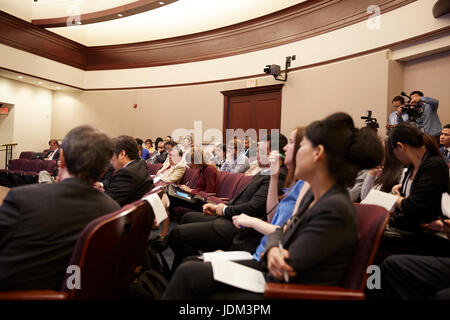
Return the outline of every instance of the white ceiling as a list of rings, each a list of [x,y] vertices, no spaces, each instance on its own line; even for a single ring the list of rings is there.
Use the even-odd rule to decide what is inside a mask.
[[[128,17],[94,24],[55,28],[49,28],[49,30],[87,46],[92,46],[120,44],[154,40],[168,38],[200,32],[227,26],[252,19],[281,10],[307,0],[180,0],[166,6]],[[31,0],[0,0],[0,9],[26,20],[66,16],[70,15],[79,9],[80,13],[84,13],[106,9],[132,2],[131,0],[40,0],[36,3]]]

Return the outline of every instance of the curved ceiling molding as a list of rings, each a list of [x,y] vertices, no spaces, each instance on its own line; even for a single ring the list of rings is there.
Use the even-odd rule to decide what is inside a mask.
[[[372,5],[378,5],[382,14],[418,0],[310,0],[286,9],[258,18],[230,26],[209,31],[173,38],[129,44],[91,47],[87,47],[0,11],[0,42],[10,46],[85,70],[105,70],[150,67],[199,61],[247,53],[278,46],[309,38],[354,24],[369,18],[371,14],[367,13],[367,8]]]
[[[107,21],[118,19],[159,8],[177,1],[179,0],[139,0],[128,4],[100,11],[83,14],[80,15],[79,19],[74,19],[74,17],[70,16],[54,18],[40,19],[34,19],[30,22],[35,25],[43,28],[66,27],[75,26],[78,24],[83,24],[83,25]]]

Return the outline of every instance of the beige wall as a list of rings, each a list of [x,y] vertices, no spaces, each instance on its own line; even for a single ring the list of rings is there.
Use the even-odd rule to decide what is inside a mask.
[[[86,123],[99,127],[112,136],[127,134],[144,138],[154,138],[167,135],[177,128],[192,129],[195,120],[203,120],[203,131],[212,128],[222,130],[223,120],[223,96],[219,91],[245,88],[246,80],[206,85],[127,91],[100,91],[73,93],[55,92],[53,96],[52,137],[62,138],[68,130],[75,126]],[[282,111],[281,132],[287,135],[298,125],[306,125],[312,121],[321,118],[335,111],[344,111],[352,115],[357,125],[361,126],[365,124],[360,118],[369,108],[384,128],[385,122],[387,91],[388,65],[387,50],[372,54],[323,66],[289,73],[289,78],[282,91]],[[258,86],[280,83],[271,77],[257,78]],[[138,105],[137,109],[133,108],[134,103]]]
[[[414,60],[404,63],[404,89],[407,94],[414,90],[420,90],[427,96],[433,97],[439,99],[439,103],[438,114],[443,125],[450,123],[450,51]]]
[[[52,91],[39,87],[0,77],[0,101],[6,102],[14,104],[13,111],[8,117],[13,116],[14,121],[13,125],[9,124],[9,133],[5,133],[6,138],[2,136],[0,140],[10,140],[5,143],[14,142],[19,143],[14,149],[13,158],[18,158],[21,151],[41,151],[48,147],[48,141],[50,138],[52,110]],[[4,158],[4,152],[0,155]]]

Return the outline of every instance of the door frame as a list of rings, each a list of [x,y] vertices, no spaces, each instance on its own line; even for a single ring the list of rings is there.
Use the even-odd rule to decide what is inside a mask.
[[[231,97],[239,96],[243,96],[264,93],[280,92],[280,104],[282,104],[282,96],[281,91],[284,85],[284,83],[280,84],[264,86],[239,89],[223,91],[219,91],[224,95],[223,122],[223,126],[222,130],[224,142],[226,138],[226,129],[229,122],[228,116],[230,107],[229,102]],[[281,116],[280,118],[280,133],[281,131]]]

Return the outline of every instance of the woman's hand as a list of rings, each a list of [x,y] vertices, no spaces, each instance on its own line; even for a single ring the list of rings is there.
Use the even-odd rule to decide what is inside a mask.
[[[181,185],[180,188],[185,191],[189,193],[193,190],[194,189],[192,189],[189,187],[185,185]]]
[[[272,247],[267,253],[268,268],[270,272],[276,279],[280,280],[284,279],[285,270],[290,278],[294,278],[297,274],[291,266],[286,263],[285,259],[290,257],[289,252],[285,249],[282,250],[283,254],[278,247]]]
[[[396,207],[401,208],[401,203],[404,198],[400,194],[400,190],[402,186],[403,185],[399,184],[393,187],[391,193],[396,196],[397,196]]]
[[[234,224],[236,228],[247,227],[252,227],[253,220],[256,219],[245,214],[239,214],[241,215],[234,216],[232,217],[233,223]]]
[[[281,164],[281,159],[280,161],[281,156],[279,152],[277,151],[271,151],[268,158],[269,160],[270,170],[270,174],[273,176],[278,176]]]

